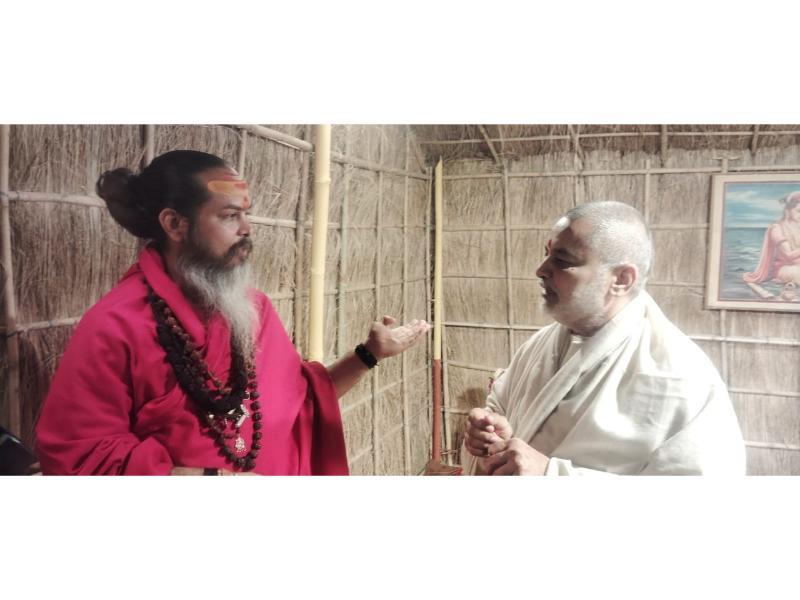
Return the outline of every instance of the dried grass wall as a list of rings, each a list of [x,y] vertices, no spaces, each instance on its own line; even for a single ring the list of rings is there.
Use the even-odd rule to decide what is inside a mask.
[[[66,343],[82,313],[108,291],[134,261],[140,244],[110,218],[101,200],[94,196],[94,182],[104,170],[124,166],[137,170],[149,144],[155,155],[180,147],[215,153],[237,166],[248,180],[253,198],[256,285],[270,296],[289,334],[303,355],[306,341],[312,179],[310,153],[227,126],[156,126],[149,140],[140,126],[74,126],[20,125],[10,127],[9,189],[13,270],[18,314],[16,330],[3,333],[17,337],[20,351],[20,432],[23,439],[30,444],[41,403]],[[428,264],[426,225],[429,219],[430,176],[420,158],[414,135],[407,126],[336,126],[332,135],[335,154],[332,175],[325,326],[327,363],[362,342],[374,317],[386,313],[405,319],[429,317]],[[428,345],[424,344],[401,357],[389,360],[341,400],[351,468],[355,474],[419,474],[430,452]],[[6,344],[0,345],[0,423],[10,425],[11,402],[7,395]],[[311,127],[301,125],[277,125],[273,129],[309,141]]]
[[[708,353],[729,387],[747,445],[748,474],[800,474],[800,317],[790,314],[704,309],[711,176],[723,168],[722,151],[710,141],[700,150],[669,148],[665,155],[656,148],[625,153],[597,139],[579,154],[567,149],[508,161],[505,171],[491,160],[455,160],[445,163],[444,273],[445,421],[446,445],[452,450],[460,447],[465,413],[483,403],[489,375],[495,368],[506,367],[514,350],[534,332],[551,321],[543,311],[535,271],[543,256],[543,247],[554,219],[575,204],[607,198],[632,204],[644,213],[655,237],[656,260],[648,289],[667,315]],[[795,138],[789,145],[759,148],[754,157],[749,150],[727,152],[729,168],[746,167],[755,171],[798,170],[800,150]],[[670,173],[647,173],[658,168],[671,169]]]

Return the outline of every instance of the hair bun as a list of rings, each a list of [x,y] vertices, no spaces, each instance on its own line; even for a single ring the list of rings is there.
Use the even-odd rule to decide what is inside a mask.
[[[97,181],[96,188],[97,194],[105,201],[111,215],[120,225],[135,236],[147,239],[155,237],[154,220],[147,212],[141,202],[139,196],[136,192],[138,177],[130,170],[126,168],[120,168],[104,172]]]

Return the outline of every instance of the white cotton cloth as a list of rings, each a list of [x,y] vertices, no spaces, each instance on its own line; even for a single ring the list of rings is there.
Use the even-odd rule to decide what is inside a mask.
[[[713,364],[701,349],[668,320],[652,298],[644,290],[592,337],[579,337],[557,322],[540,330],[519,348],[505,372],[495,381],[487,400],[487,408],[507,417],[516,436],[549,457],[546,475],[639,474],[717,474],[744,475],[745,455],[741,431],[726,388]],[[478,461],[462,447],[464,473],[475,473]]]

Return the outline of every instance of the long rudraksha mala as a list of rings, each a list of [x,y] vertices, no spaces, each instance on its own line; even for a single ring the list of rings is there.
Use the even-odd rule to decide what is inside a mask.
[[[156,321],[156,333],[180,385],[204,416],[208,427],[207,433],[213,438],[222,455],[237,468],[244,470],[252,470],[261,447],[262,421],[255,369],[252,356],[246,360],[231,342],[231,365],[227,382],[224,387],[221,381],[211,373],[206,363],[166,302],[148,286],[148,299]],[[250,415],[252,410],[253,429],[251,446],[249,452],[240,432],[241,425]],[[250,412],[244,405],[250,400]]]

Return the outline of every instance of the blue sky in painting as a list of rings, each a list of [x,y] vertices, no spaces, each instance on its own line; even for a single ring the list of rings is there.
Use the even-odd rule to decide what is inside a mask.
[[[789,193],[795,191],[800,191],[800,179],[796,182],[725,183],[724,208],[725,227],[764,227],[782,217],[782,206],[779,201]]]

